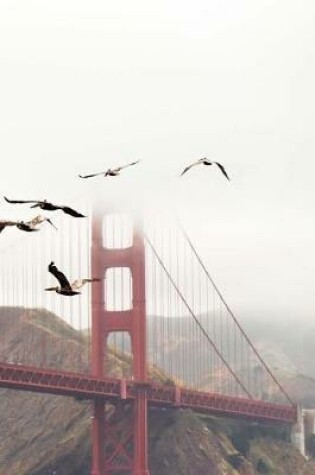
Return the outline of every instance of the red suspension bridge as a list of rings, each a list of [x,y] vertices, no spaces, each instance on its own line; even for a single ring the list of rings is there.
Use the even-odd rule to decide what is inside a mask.
[[[0,386],[14,389],[91,399],[94,410],[92,433],[92,460],[91,475],[127,474],[148,475],[148,406],[183,408],[226,416],[292,424],[296,421],[296,406],[271,372],[241,327],[213,281],[184,230],[171,222],[152,219],[143,224],[127,215],[98,212],[91,220],[73,220],[61,216],[58,234],[47,228],[36,235],[25,237],[2,251],[1,284]],[[94,276],[104,279],[83,290],[82,295],[70,298],[45,293],[43,289],[51,283],[46,265],[52,260],[72,278]],[[18,347],[12,343],[12,331],[21,333],[21,341]],[[15,308],[20,309],[21,318],[16,318]],[[122,419],[126,430],[121,430]],[[121,365],[115,364],[117,356]]]

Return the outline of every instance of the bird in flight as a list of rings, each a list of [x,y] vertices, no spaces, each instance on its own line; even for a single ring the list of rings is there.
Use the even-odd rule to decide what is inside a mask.
[[[197,165],[204,164],[202,165],[210,166],[214,164],[216,165],[227,179],[230,180],[230,179],[224,167],[218,162],[214,161],[210,161],[210,160],[206,158],[202,158],[198,160],[185,168],[181,174],[181,176],[182,176],[193,167]]]
[[[91,283],[92,282],[99,281],[102,279],[96,278],[77,279],[71,284],[65,275],[58,269],[53,261],[48,265],[48,270],[59,282],[60,286],[45,288],[46,291],[54,291],[59,294],[67,296],[72,296],[82,293],[78,291],[87,283]]]
[[[54,225],[50,219],[42,215],[38,215],[31,220],[26,222],[22,221],[17,223],[17,228],[24,231],[29,232],[39,231],[38,226],[43,223],[47,222],[53,227],[57,230],[56,226]]]
[[[113,169],[109,169],[106,171],[93,174],[85,175],[77,175],[81,178],[89,178],[102,175],[105,177],[110,176],[116,176],[120,175],[121,170],[130,166],[132,166],[140,162],[140,160],[133,162],[123,166],[118,167]]]
[[[12,204],[23,204],[28,203],[28,204],[32,203],[31,209],[32,208],[39,208],[47,211],[62,210],[64,213],[76,218],[87,217],[82,214],[78,212],[70,207],[66,206],[56,205],[46,200],[41,201],[39,200],[11,200],[6,197],[4,197],[5,201]]]
[[[0,232],[2,232],[6,227],[11,226],[15,226],[20,230],[27,232],[32,232],[39,231],[39,230],[38,226],[45,221],[49,223],[57,230],[57,229],[50,219],[45,217],[41,215],[38,215],[31,220],[26,222],[24,221],[17,221],[1,220],[0,223]]]

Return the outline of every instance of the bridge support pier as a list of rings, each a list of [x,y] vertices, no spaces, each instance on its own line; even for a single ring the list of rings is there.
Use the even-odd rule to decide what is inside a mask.
[[[148,432],[147,421],[147,400],[145,392],[139,395],[134,404],[135,405],[134,410],[134,475],[150,475],[148,468],[148,455],[147,436]]]
[[[105,411],[105,404],[103,400],[95,400],[93,405],[94,413],[93,417],[92,436],[92,464],[91,475],[103,475],[104,471],[104,464],[105,460],[104,447],[103,440],[104,442],[104,433]]]
[[[292,426],[291,431],[291,441],[294,447],[304,456],[305,456],[305,433],[304,420],[304,416],[302,408],[299,405],[297,408],[297,419],[296,423]]]
[[[98,401],[94,401],[94,415],[92,435],[92,468],[91,475],[111,475],[124,472],[129,475],[150,475],[148,467],[148,406],[146,392],[146,319],[145,296],[145,253],[143,237],[141,227],[133,227],[132,238],[132,246],[125,248],[104,247],[103,233],[106,214],[94,216],[92,235],[92,275],[106,279],[107,270],[117,268],[129,268],[131,277],[132,299],[132,308],[127,310],[108,310],[104,282],[95,283],[92,288],[92,369],[93,375],[102,378],[106,375],[107,340],[109,333],[127,331],[131,337],[132,367],[132,377],[138,382],[143,383],[133,401],[123,400],[126,395],[113,406],[110,411],[105,411],[105,403]]]

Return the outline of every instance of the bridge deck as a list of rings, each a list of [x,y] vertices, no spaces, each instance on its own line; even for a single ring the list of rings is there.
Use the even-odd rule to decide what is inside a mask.
[[[188,408],[198,411],[235,417],[295,424],[297,417],[297,410],[295,406],[275,404],[257,400],[234,397],[185,389],[175,386],[139,382],[132,380],[122,380],[111,378],[100,379],[88,375],[50,370],[43,370],[35,367],[0,363],[0,387],[59,395],[92,399],[99,397],[110,399],[134,399],[139,392],[146,391],[150,406],[164,406],[182,408]]]

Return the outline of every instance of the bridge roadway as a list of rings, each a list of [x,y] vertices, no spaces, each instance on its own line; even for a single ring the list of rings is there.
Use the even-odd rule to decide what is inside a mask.
[[[257,400],[222,395],[214,393],[208,393],[182,388],[177,386],[138,382],[134,380],[123,380],[111,378],[100,379],[86,374],[82,374],[43,369],[36,367],[12,364],[0,363],[0,387],[36,392],[89,399],[102,398],[109,400],[121,399],[132,400],[140,392],[146,391],[149,406],[156,406],[180,408],[188,408],[196,411],[241,418],[293,424],[297,419],[297,406],[275,404]]]

